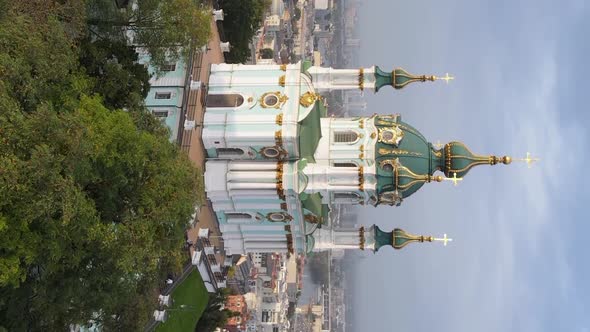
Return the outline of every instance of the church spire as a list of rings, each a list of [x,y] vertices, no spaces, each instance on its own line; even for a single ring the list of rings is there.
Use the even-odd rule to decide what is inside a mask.
[[[441,77],[433,75],[414,75],[409,73],[401,68],[397,68],[390,72],[386,72],[382,70],[377,66],[375,66],[375,91],[377,92],[382,86],[390,85],[396,89],[401,89],[411,83],[417,82],[421,82],[441,80],[448,82],[454,78],[447,73],[445,76]]]
[[[382,231],[379,227],[375,225],[374,228],[374,236],[375,240],[373,250],[376,252],[383,246],[389,245],[398,250],[403,248],[408,244],[412,243],[435,242],[435,241],[442,242],[445,246],[453,239],[448,238],[446,234],[441,238],[437,238],[432,236],[414,235],[407,232],[400,228],[396,228],[391,232],[386,232]]]
[[[479,165],[496,165],[500,163],[507,165],[512,162],[512,158],[508,156],[495,156],[491,155],[487,156],[474,154],[461,142],[450,142],[445,145],[442,152],[443,152],[444,165],[441,167],[447,177],[457,179],[464,177],[468,172],[472,168]]]

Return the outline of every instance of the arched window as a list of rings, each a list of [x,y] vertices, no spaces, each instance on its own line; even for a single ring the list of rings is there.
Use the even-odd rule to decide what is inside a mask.
[[[226,212],[225,214],[226,218],[229,223],[236,222],[242,222],[247,221],[252,219],[252,215],[248,213],[234,212]]]
[[[218,158],[229,158],[242,156],[245,152],[241,149],[237,148],[218,148],[217,151],[216,149]]]
[[[338,193],[334,193],[334,203],[339,204],[357,204],[361,201],[361,197],[358,193],[352,192],[336,192]]]
[[[359,137],[358,133],[352,130],[345,130],[341,131],[338,131],[334,132],[334,142],[339,143],[353,143],[357,141]]]
[[[336,167],[341,168],[339,167],[348,168],[358,168],[357,164],[353,162],[337,162],[333,163],[333,166]]]
[[[240,94],[209,94],[206,99],[206,107],[211,108],[236,108],[240,106],[244,103],[244,97]]]

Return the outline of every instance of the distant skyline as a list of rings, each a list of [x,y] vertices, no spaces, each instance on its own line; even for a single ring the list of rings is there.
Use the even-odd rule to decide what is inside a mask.
[[[588,129],[590,117],[587,112],[590,42],[590,6],[587,1],[507,0],[485,1],[413,1],[369,0],[361,5],[359,24],[362,46],[360,52],[361,66],[377,65],[386,71],[398,66],[416,74],[451,74],[457,78],[449,84],[442,82],[417,84],[398,91],[385,87],[376,95],[367,95],[368,113],[399,113],[433,142],[462,141],[476,153],[524,157],[527,151],[543,159],[529,170],[525,164],[474,168],[456,188],[449,183],[428,184],[399,207],[358,208],[359,223],[367,225],[375,222],[385,230],[400,226],[411,233],[440,236],[445,232],[456,240],[447,247],[437,244],[414,245],[399,251],[385,249],[357,262],[358,280],[351,298],[356,303],[354,321],[358,331],[490,331],[590,331],[590,268],[585,239],[590,230],[585,204],[589,201],[589,181],[584,168],[588,163]]]

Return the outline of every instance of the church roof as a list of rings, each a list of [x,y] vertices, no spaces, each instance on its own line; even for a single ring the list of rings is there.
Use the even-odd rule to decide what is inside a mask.
[[[321,118],[326,116],[326,108],[323,103],[324,102],[319,100],[315,102],[314,108],[299,124],[299,131],[298,135],[299,141],[299,154],[301,158],[304,158],[311,162],[315,162],[314,155],[322,135],[321,130]]]

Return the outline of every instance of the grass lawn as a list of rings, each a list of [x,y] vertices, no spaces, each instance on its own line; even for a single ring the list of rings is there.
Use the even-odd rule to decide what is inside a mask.
[[[168,315],[166,322],[162,323],[157,326],[156,331],[161,332],[193,332],[195,327],[205,308],[208,302],[208,293],[197,269],[194,269],[191,273],[171,294],[173,301],[171,308],[167,309]],[[181,305],[186,305],[182,309]]]

